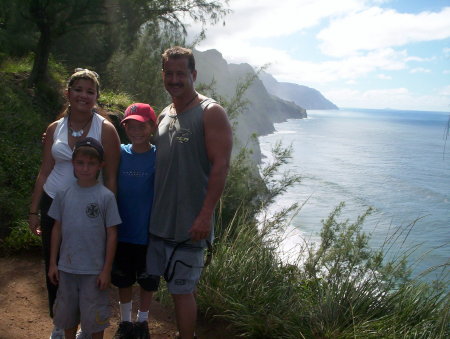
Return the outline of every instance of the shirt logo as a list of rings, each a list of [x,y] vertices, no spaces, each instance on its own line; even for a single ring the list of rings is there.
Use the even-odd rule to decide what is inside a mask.
[[[91,203],[87,205],[86,210],[86,215],[90,218],[97,218],[100,213],[100,211],[98,205],[95,203]]]
[[[182,286],[186,284],[186,280],[184,279],[175,279],[174,283],[176,284],[174,285],[181,286]]]
[[[189,142],[191,134],[192,134],[190,130],[188,129],[180,129],[178,132],[176,137],[174,138],[180,143],[185,143]]]

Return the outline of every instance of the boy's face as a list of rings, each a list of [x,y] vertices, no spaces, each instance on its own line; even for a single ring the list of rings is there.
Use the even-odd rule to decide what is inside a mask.
[[[155,126],[152,121],[146,122],[141,122],[136,120],[130,119],[125,124],[125,129],[127,136],[133,145],[142,145],[150,143],[150,138],[152,134],[155,130]]]
[[[91,183],[96,182],[97,178],[99,172],[103,166],[103,162],[100,162],[98,158],[90,156],[83,154],[77,154],[74,160],[72,160],[74,171],[75,176],[78,180],[82,182]]]

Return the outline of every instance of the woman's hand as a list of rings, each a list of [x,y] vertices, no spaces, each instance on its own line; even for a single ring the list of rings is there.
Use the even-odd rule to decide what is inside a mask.
[[[40,222],[40,218],[38,214],[30,214],[29,217],[28,222],[29,228],[34,235],[40,236],[42,232],[41,233]]]

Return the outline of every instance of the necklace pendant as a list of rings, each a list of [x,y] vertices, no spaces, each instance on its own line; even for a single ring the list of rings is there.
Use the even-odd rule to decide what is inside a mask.
[[[76,138],[81,137],[84,133],[83,129],[82,129],[78,131],[76,131],[71,128],[70,129],[71,135]]]

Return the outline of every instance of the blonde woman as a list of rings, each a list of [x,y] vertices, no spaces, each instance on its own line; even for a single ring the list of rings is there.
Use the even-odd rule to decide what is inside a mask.
[[[91,137],[99,141],[103,145],[106,165],[102,172],[102,179],[105,186],[115,193],[116,189],[116,175],[120,157],[120,140],[115,128],[105,117],[97,113],[96,107],[100,92],[99,76],[95,72],[85,69],[77,69],[69,78],[65,92],[68,103],[60,118],[48,126],[44,140],[42,164],[34,186],[29,213],[29,227],[33,233],[42,237],[44,255],[50,315],[53,318],[53,306],[56,296],[57,286],[51,283],[47,276],[49,264],[51,234],[54,220],[47,215],[48,210],[57,192],[64,189],[77,180],[73,174],[72,158],[73,149],[77,141],[83,138]],[[50,338],[62,338],[63,332],[54,327]]]

